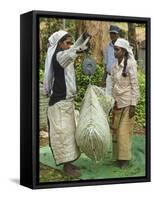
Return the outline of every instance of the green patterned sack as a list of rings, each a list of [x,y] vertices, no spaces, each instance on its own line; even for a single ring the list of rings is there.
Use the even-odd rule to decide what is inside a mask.
[[[102,160],[110,145],[111,139],[110,129],[109,126],[107,118],[108,114],[114,103],[113,98],[105,95],[105,91],[103,89],[93,85],[89,85],[84,97],[81,108],[80,113],[78,124],[76,131],[76,139],[77,143],[81,150],[83,152],[90,158],[96,161],[98,161]]]

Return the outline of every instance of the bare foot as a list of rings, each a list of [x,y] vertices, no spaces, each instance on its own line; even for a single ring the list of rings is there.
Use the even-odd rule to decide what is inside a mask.
[[[118,160],[119,166],[121,169],[127,169],[129,165],[129,161],[127,160]]]
[[[75,178],[80,177],[81,174],[80,173],[79,167],[77,167],[74,165],[70,163],[65,163],[63,169],[65,174],[72,177],[77,177]]]

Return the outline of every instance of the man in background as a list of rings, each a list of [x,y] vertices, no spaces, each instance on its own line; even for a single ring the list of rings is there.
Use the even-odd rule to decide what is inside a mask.
[[[118,26],[112,25],[111,25],[109,30],[110,36],[111,41],[109,43],[105,51],[104,60],[105,67],[105,71],[104,75],[103,82],[102,86],[105,87],[106,87],[106,91],[108,95],[112,96],[112,83],[111,74],[112,66],[116,64],[117,62],[117,60],[114,55],[114,44],[119,37],[120,29]]]

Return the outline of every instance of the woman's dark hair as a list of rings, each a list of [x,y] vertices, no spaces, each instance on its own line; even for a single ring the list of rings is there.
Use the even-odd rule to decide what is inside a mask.
[[[128,76],[127,69],[127,63],[129,55],[127,51],[125,53],[124,66],[122,73],[123,78],[124,77],[127,77]]]
[[[71,37],[71,35],[69,34],[64,35],[61,39],[60,39],[58,43],[62,43],[63,42],[69,37]]]

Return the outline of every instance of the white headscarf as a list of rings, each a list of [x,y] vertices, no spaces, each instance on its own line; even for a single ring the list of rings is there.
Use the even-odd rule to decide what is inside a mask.
[[[52,62],[52,58],[54,54],[57,47],[58,43],[61,38],[67,34],[68,34],[68,32],[61,30],[59,31],[58,31],[54,33],[50,36],[48,40],[49,42],[49,46],[47,52],[46,61],[45,59],[45,64],[44,81],[44,87],[45,95],[49,95],[52,94],[52,89],[54,81],[54,74]]]
[[[130,58],[131,58],[135,60],[134,56],[133,51],[132,52],[133,47],[131,47],[128,41],[122,38],[118,38],[115,43],[114,46],[120,47],[125,49],[128,53]]]

